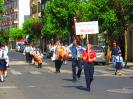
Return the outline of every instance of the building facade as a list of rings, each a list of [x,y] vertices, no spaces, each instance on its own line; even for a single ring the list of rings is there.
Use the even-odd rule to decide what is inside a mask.
[[[5,13],[1,14],[2,20],[0,22],[0,31],[7,31],[11,29],[12,28],[17,27],[21,28],[23,24],[24,20],[28,18],[30,14],[30,8],[29,3],[30,5],[30,0],[5,0],[4,5],[5,9]]]
[[[30,18],[36,18],[41,17],[41,0],[30,0]]]

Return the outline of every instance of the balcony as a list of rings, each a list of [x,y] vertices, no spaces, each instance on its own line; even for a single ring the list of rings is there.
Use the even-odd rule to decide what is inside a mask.
[[[0,22],[0,26],[8,26],[14,24],[12,23],[17,24],[18,22],[18,20],[16,19],[10,19],[12,20],[7,20]]]
[[[16,24],[18,23],[18,20],[16,19],[12,22]]]
[[[18,8],[13,8],[14,13],[15,12],[18,12]]]
[[[10,13],[13,13],[18,12],[18,8],[10,8]]]

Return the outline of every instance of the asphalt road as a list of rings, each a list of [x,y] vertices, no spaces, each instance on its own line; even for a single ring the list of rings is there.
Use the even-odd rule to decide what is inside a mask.
[[[8,70],[8,76],[5,82],[4,83],[0,83],[0,99],[133,99],[133,70],[128,69],[124,69],[124,75],[120,77],[113,74],[114,72],[110,66],[106,66],[96,65],[95,68],[95,74],[94,81],[92,84],[91,88],[91,92],[87,92],[85,89],[86,85],[85,87],[84,73],[82,73],[82,77],[81,78],[78,82],[74,83],[72,82],[71,69],[71,61],[69,61],[67,65],[63,65],[62,68],[61,73],[57,74],[54,73],[54,63],[52,62],[48,59],[44,59],[43,66],[43,68],[41,69],[36,68],[34,65],[25,63],[24,59],[25,59],[21,52],[19,53],[13,52],[9,54],[10,58],[10,67]]]

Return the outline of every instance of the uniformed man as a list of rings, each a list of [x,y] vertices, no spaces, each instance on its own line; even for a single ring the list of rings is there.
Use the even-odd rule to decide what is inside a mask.
[[[72,72],[73,82],[76,82],[77,80],[77,68],[76,70],[77,66],[79,71],[80,67],[79,63],[80,65],[79,61],[80,62],[78,58],[78,45],[76,40],[74,40],[72,44],[69,45],[69,49],[71,50],[72,58]]]
[[[82,55],[84,64],[84,70],[85,78],[86,82],[87,90],[90,91],[90,86],[92,81],[93,81],[94,67],[94,63],[96,58],[96,54],[94,50],[92,48],[91,50],[91,45],[89,44],[87,44],[87,48],[83,53]]]
[[[26,57],[26,62],[28,63],[32,63],[32,55],[31,57],[30,53],[33,49],[31,45],[30,44],[26,44],[26,46],[23,52],[24,55],[25,53]]]

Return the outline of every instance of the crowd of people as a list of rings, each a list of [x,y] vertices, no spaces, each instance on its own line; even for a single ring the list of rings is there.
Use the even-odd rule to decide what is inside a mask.
[[[94,65],[96,58],[96,53],[91,47],[91,45],[88,41],[86,48],[81,46],[81,44],[75,40],[69,45],[62,46],[64,45],[58,41],[52,46],[51,44],[49,45],[48,46],[49,50],[51,53],[51,60],[55,62],[55,73],[60,73],[61,65],[62,67],[63,61],[66,65],[66,60],[71,57],[72,63],[72,74],[73,82],[76,82],[79,78],[80,80],[81,73],[83,68],[84,70],[85,77],[87,89],[89,92],[91,88],[90,87],[92,80],[93,82],[94,69]],[[124,64],[122,63],[124,63],[121,53],[122,55],[120,47],[116,45],[116,42],[113,42],[113,46],[111,50],[112,54],[111,52],[112,58],[113,68],[115,68],[115,73],[113,74],[121,76],[122,74],[122,69]]]
[[[27,43],[23,52],[23,54],[24,54],[26,58],[26,62],[29,63],[34,63],[32,64],[36,65],[37,68],[42,68],[42,60],[44,55],[43,54],[42,50],[41,50],[38,48],[34,46],[32,46],[32,45],[28,43],[28,45]]]
[[[92,49],[91,48],[91,44],[88,43],[86,48],[81,46],[81,44],[75,40],[69,45],[62,46],[64,45],[58,41],[54,44],[54,46],[49,45],[48,47],[52,54],[51,55],[51,60],[55,62],[55,73],[60,73],[61,65],[62,67],[63,62],[66,63],[66,60],[71,57],[72,63],[72,78],[73,80],[71,81],[76,82],[79,78],[80,80],[81,73],[83,68],[84,70],[86,83],[87,91],[90,91],[90,87],[92,80],[93,82],[94,67],[94,63],[96,58],[96,54],[94,50]]]
[[[87,91],[90,91],[91,88],[90,87],[93,80],[94,70],[94,65],[96,58],[96,53],[91,47],[91,45],[88,41],[86,47],[82,47],[80,43],[76,40],[75,40],[69,45],[65,45],[59,41],[57,41],[54,45],[48,44],[48,49],[50,53],[51,62],[52,61],[54,61],[55,65],[55,73],[60,73],[60,70],[63,63],[66,64],[67,64],[68,57],[69,58],[71,58],[72,62],[72,76],[73,82],[79,81],[77,80],[81,78],[80,77],[83,69],[84,69],[85,78],[86,82]],[[23,52],[26,58],[25,58],[27,63],[32,63],[38,68],[42,68],[42,64],[43,60],[42,60],[44,56],[42,50],[28,43],[26,45],[25,43],[25,48]],[[7,77],[7,68],[9,64],[8,49],[9,48],[5,45],[0,45],[0,81],[3,82],[4,82],[6,77]],[[120,47],[116,45],[116,42],[113,43],[112,54],[112,60],[113,66],[115,69],[115,75],[122,75],[122,71],[123,59],[121,55],[121,51]]]

